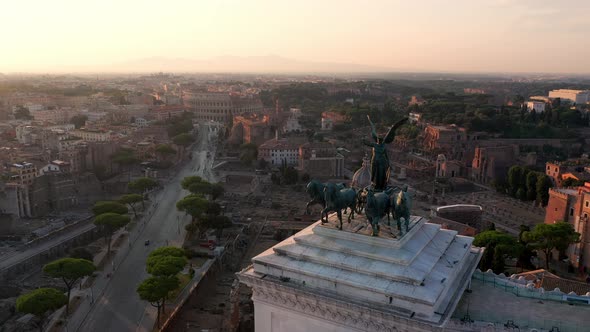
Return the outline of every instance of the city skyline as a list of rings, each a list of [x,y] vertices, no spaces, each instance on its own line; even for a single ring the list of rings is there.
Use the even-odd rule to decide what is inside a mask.
[[[434,1],[375,1],[361,6],[351,1],[302,1],[290,4],[267,1],[240,2],[226,1],[200,3],[180,0],[165,3],[157,1],[107,1],[89,4],[63,0],[54,2],[10,3],[0,14],[0,26],[6,33],[3,52],[0,56],[0,72],[120,72],[124,71],[247,72],[364,72],[509,72],[570,73],[585,74],[590,72],[590,48],[584,46],[585,33],[590,30],[590,22],[583,16],[590,8],[590,3],[579,0],[569,2],[492,0],[475,2],[459,0],[452,4]],[[158,65],[158,59],[172,63]]]

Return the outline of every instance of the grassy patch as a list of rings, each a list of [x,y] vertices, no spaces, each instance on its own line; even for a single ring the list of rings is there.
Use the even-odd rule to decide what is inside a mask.
[[[209,258],[201,257],[192,257],[189,262],[193,265],[192,266],[195,270],[201,267],[208,259]]]
[[[171,291],[168,298],[171,300],[175,300],[180,293],[189,282],[190,282],[191,278],[188,274],[179,273],[177,276],[180,282],[179,286],[176,290]]]

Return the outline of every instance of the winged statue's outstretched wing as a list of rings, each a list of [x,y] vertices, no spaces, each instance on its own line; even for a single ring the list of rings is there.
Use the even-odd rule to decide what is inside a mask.
[[[369,115],[367,115],[367,118],[370,124],[371,128],[371,135],[374,141],[377,142],[378,142],[378,138],[375,126],[373,122],[371,120]]]
[[[408,119],[409,118],[403,118],[392,126],[387,134],[384,139],[384,143],[389,144],[387,143],[391,143],[394,139],[395,135],[395,131],[405,123]]]

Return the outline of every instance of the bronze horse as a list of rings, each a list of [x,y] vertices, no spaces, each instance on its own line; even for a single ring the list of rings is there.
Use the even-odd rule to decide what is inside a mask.
[[[326,204],[325,199],[325,194],[324,192],[327,184],[318,181],[314,179],[309,182],[306,187],[306,191],[311,199],[306,205],[306,214],[310,214],[309,209],[311,205],[321,204],[324,209]],[[345,188],[344,182],[336,184],[338,189],[342,189]],[[346,209],[345,212],[346,214]]]
[[[338,185],[332,183],[328,183],[325,188],[325,207],[322,211],[321,218],[322,225],[328,219],[328,212],[335,211],[337,214],[339,221],[339,229],[342,230],[342,210],[346,210],[346,208],[350,208],[351,212],[348,217],[348,223],[354,218],[354,214],[356,202],[356,191],[352,188],[339,189]]]
[[[407,186],[404,189],[400,191],[395,195],[392,196],[391,203],[391,207],[389,207],[393,210],[394,220],[396,221],[398,230],[400,234],[400,236],[404,234],[402,227],[401,220],[402,217],[404,219],[405,233],[409,232],[408,231],[410,218],[410,214],[412,202],[411,196],[407,191]]]

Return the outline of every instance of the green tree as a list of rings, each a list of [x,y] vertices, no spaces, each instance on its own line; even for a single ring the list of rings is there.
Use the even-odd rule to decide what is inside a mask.
[[[166,155],[167,156],[170,155],[174,155],[176,154],[176,150],[169,145],[167,144],[159,144],[155,149],[156,155],[161,157],[158,159],[167,159]]]
[[[141,202],[143,206],[143,195],[137,194],[125,194],[127,195],[123,195],[119,200],[119,203],[123,204],[127,204],[130,208],[131,207],[134,214],[135,218],[137,218],[137,214],[135,206],[135,204]]]
[[[495,230],[488,230],[476,235],[472,245],[481,247],[485,247],[484,255],[480,263],[480,269],[485,271],[491,268],[495,273],[504,273],[504,263],[506,256],[517,257],[519,249],[515,238],[505,233]]]
[[[222,235],[223,229],[230,227],[233,225],[230,219],[226,216],[215,214],[205,215],[205,219],[203,222],[206,226],[207,228],[211,228],[216,230],[216,235],[218,239],[221,239]]]
[[[570,244],[579,242],[581,234],[576,232],[571,224],[564,222],[558,222],[553,224],[537,224],[532,231],[523,233],[523,238],[529,245],[532,248],[543,252],[545,257],[545,267],[548,271],[551,252],[555,250],[562,252],[566,250]]]
[[[518,242],[521,248],[519,254],[517,263],[521,268],[525,268],[530,269],[535,268],[531,262],[531,258],[534,254],[530,247],[525,240],[524,233],[529,232],[530,228],[525,225],[520,225],[520,229],[518,237]]]
[[[193,130],[193,126],[192,121],[190,118],[177,117],[179,118],[172,119],[169,123],[167,127],[167,131],[168,135],[169,138],[174,137],[178,135],[183,133],[187,133]]]
[[[144,177],[133,181],[129,182],[128,186],[130,190],[131,190],[137,193],[144,194],[145,192],[155,188],[158,187],[158,183],[156,180],[149,178]]]
[[[43,272],[53,278],[61,279],[65,284],[67,291],[66,314],[67,316],[69,312],[69,303],[71,290],[76,282],[85,276],[89,276],[94,272],[96,268],[92,262],[86,259],[70,258],[62,258],[46,264],[43,268]]]
[[[172,138],[173,143],[177,145],[185,147],[190,145],[190,144],[194,142],[194,138],[191,134],[187,133],[184,133],[177,135]]]
[[[213,201],[214,200],[223,195],[224,191],[223,185],[219,184],[213,184],[205,180],[198,176],[188,176],[181,181],[181,185],[183,189],[188,190],[193,194],[202,195],[209,195]]]
[[[114,232],[129,223],[130,219],[127,215],[123,215],[115,213],[104,213],[95,217],[94,224],[101,227],[108,247],[107,254],[108,255],[110,254],[111,246],[111,242],[112,236]]]
[[[536,199],[536,186],[538,174],[537,172],[532,172],[532,171],[527,174],[526,179],[526,200],[532,201]]]
[[[240,161],[246,165],[251,165],[253,161],[257,160],[258,154],[258,147],[253,143],[246,143],[241,145],[239,149],[240,151]]]
[[[30,113],[29,109],[28,108],[21,105],[18,105],[14,113],[14,115],[15,119],[20,120],[31,120],[34,118],[33,117]]]
[[[544,207],[548,205],[547,204],[549,199],[549,189],[553,186],[552,183],[550,179],[547,175],[543,174],[539,174],[537,179],[536,188],[536,198],[539,203]]]
[[[493,249],[493,251],[492,270],[497,274],[506,272],[505,271],[505,254],[502,246],[496,245]]]
[[[178,201],[176,205],[177,209],[191,215],[192,219],[190,226],[186,227],[188,232],[192,233],[196,231],[200,238],[201,233],[205,230],[201,219],[202,215],[206,212],[209,205],[209,202],[201,196],[195,194],[191,194]]]
[[[527,192],[521,187],[517,190],[516,194],[516,198],[520,200],[526,200],[526,198]]]
[[[40,319],[38,326],[40,331],[43,331],[43,321],[45,313],[49,311],[53,311],[67,304],[68,300],[66,296],[61,292],[53,288],[38,288],[20,296],[16,300],[16,309],[18,312],[35,315]]]
[[[77,247],[79,248],[75,248],[70,251],[70,257],[74,258],[85,259],[92,262],[94,257],[93,256],[93,255],[87,248],[83,247]]]
[[[92,209],[92,211],[95,216],[100,215],[105,213],[109,213],[124,214],[128,213],[128,210],[126,206],[118,202],[114,201],[97,201]]]
[[[151,274],[155,276],[173,276],[177,274],[182,271],[187,262],[186,257],[168,256],[153,256],[148,258],[146,264],[146,271]]]
[[[131,170],[133,165],[139,161],[135,156],[133,150],[128,148],[121,148],[111,155],[111,160],[117,164],[122,167],[126,165],[129,178],[131,178]]]
[[[562,181],[562,186],[565,187],[570,187],[583,186],[585,182],[582,180],[577,180],[573,178],[568,178]]]
[[[167,247],[162,247],[152,251],[148,257],[146,264],[146,268],[147,272],[157,277],[166,277],[170,278],[175,277],[182,271],[187,263],[185,255],[186,253],[184,249],[176,247],[169,246]],[[162,312],[165,312],[165,303],[166,297],[161,300]]]
[[[179,287],[179,281],[176,276],[170,277],[160,277],[152,276],[143,281],[137,288],[137,292],[142,300],[148,301],[153,306],[157,308],[157,327],[160,328],[160,313],[169,294],[172,291]]]
[[[116,163],[120,165],[130,165],[137,162],[137,158],[135,158],[133,150],[128,148],[119,148],[116,152],[111,155],[111,160]]]
[[[213,183],[215,184],[211,184],[209,188],[209,192],[208,192],[212,200],[215,200],[224,194],[225,190],[222,184],[218,183]]]
[[[86,115],[80,114],[79,115],[75,115],[71,117],[69,122],[72,124],[74,124],[76,129],[78,129],[84,126],[88,118]]]
[[[519,188],[526,182],[525,174],[525,170],[521,166],[515,165],[510,168],[508,172],[508,181],[509,191],[511,196],[515,197]]]
[[[172,246],[164,246],[166,247],[161,247],[154,250],[149,254],[148,258],[152,257],[163,256],[185,257],[186,255],[186,251],[181,248],[176,247]]]

